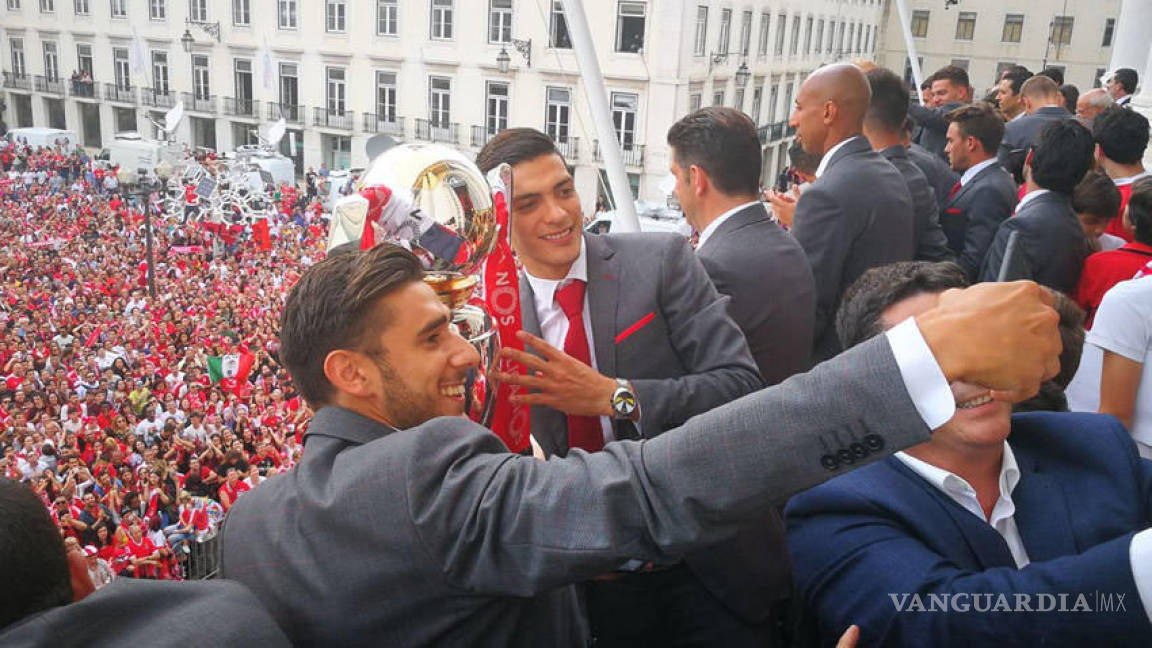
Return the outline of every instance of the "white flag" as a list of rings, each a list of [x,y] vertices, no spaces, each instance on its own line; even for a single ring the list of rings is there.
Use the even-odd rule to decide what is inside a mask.
[[[182,120],[184,115],[184,105],[182,99],[176,103],[174,107],[165,114],[165,131],[170,134],[174,132]]]
[[[135,77],[143,77],[146,79],[148,65],[147,60],[147,54],[142,41],[139,37],[134,35],[129,51],[129,64],[131,74]]]
[[[287,130],[285,118],[281,117],[278,121],[270,126],[267,132],[267,141],[270,146],[276,147],[284,136]]]
[[[269,91],[274,88],[274,66],[270,50],[267,41],[266,36],[264,42],[264,46],[261,58],[263,81],[263,86],[264,90]]]

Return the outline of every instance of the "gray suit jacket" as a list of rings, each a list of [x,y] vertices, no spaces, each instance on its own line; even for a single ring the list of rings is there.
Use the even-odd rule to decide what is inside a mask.
[[[947,159],[944,150],[947,142],[946,135],[948,124],[944,118],[947,113],[966,104],[962,102],[952,102],[939,107],[929,108],[917,103],[910,103],[908,112],[910,117],[921,127],[916,142],[930,152],[940,158]]]
[[[1000,224],[1011,215],[1017,201],[1017,188],[1009,174],[997,163],[993,163],[979,172],[952,196],[946,204],[941,221],[950,248],[956,255],[957,261],[973,281],[977,278],[990,245]]]
[[[1018,210],[1015,215],[1001,223],[987,254],[980,277],[980,281],[995,281],[1002,265],[1009,236],[1014,231],[1019,231],[1013,266],[1019,271],[1011,279],[1029,279],[1070,296],[1075,294],[1084,261],[1089,253],[1089,245],[1079,220],[1073,210],[1068,196],[1049,191],[1029,201]]]
[[[682,428],[649,440],[613,442],[597,453],[576,452],[544,462],[510,453],[494,434],[462,418],[440,418],[400,432],[341,408],[322,407],[309,426],[303,459],[294,469],[272,478],[237,501],[223,529],[222,573],[251,587],[296,645],[583,646],[588,638],[571,585],[614,569],[631,557],[669,564],[688,551],[724,540],[798,491],[930,437],[907,392],[885,336],[878,336],[808,373],[692,418]]]
[[[1059,120],[1072,119],[1073,115],[1064,106],[1048,106],[1037,109],[1035,113],[1024,115],[1006,124],[1003,138],[998,151],[998,158],[1001,164],[1009,171],[1015,173],[1018,167],[1022,168],[1027,149],[1034,143],[1041,129],[1050,122]]]
[[[955,183],[959,182],[960,176],[951,169],[949,163],[936,156],[917,144],[912,144],[907,150],[909,159],[924,173],[935,194],[941,215]]]
[[[939,221],[939,209],[935,194],[924,173],[911,161],[906,148],[902,144],[879,151],[901,174],[907,184],[913,203],[914,216],[913,227],[915,246],[915,260],[944,261],[954,258],[947,245],[947,240]]]
[[[913,239],[913,206],[907,185],[898,171],[879,154],[872,150],[868,141],[861,135],[845,144],[830,158],[822,174],[801,196],[795,209],[793,234],[807,254],[815,277],[817,296],[813,360],[818,362],[839,353],[840,348],[832,322],[844,290],[864,272],[870,268],[913,258],[915,247]]]

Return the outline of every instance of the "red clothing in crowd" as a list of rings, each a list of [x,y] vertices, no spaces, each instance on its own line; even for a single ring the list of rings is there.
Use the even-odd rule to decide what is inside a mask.
[[[1105,293],[1119,282],[1131,279],[1139,271],[1152,260],[1152,246],[1137,242],[1131,242],[1118,249],[1094,253],[1086,259],[1075,297],[1076,301],[1087,314],[1085,327],[1090,329],[1096,311],[1099,307]]]
[[[239,495],[250,490],[250,486],[244,481],[237,480],[235,484],[230,486],[226,481],[218,490],[220,496],[221,504],[226,512],[233,505]],[[224,496],[227,495],[227,503],[225,503]]]
[[[1150,176],[1147,172],[1126,178],[1113,179],[1121,195],[1121,200],[1119,214],[1109,222],[1105,232],[1122,238],[1128,242],[1132,242],[1133,238],[1131,232],[1126,229],[1123,224],[1123,214],[1126,208],[1131,195],[1132,185],[1136,180]]]

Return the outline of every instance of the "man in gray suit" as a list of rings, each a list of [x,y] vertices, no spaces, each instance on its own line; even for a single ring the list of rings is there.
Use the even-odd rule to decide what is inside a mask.
[[[451,328],[448,310],[424,282],[419,259],[399,247],[383,244],[363,253],[334,255],[309,268],[291,291],[281,321],[281,357],[301,392],[317,413],[308,428],[303,457],[295,469],[267,480],[235,503],[222,532],[222,574],[241,581],[256,593],[296,645],[587,646],[588,634],[573,584],[637,560],[668,565],[688,551],[724,540],[795,492],[929,438],[929,431],[951,417],[956,407],[947,381],[962,380],[989,387],[1005,400],[1026,397],[1058,370],[1059,336],[1050,296],[1032,283],[988,284],[943,294],[940,305],[810,372],[695,417],[680,428],[652,439],[613,442],[597,453],[578,451],[545,462],[509,453],[497,436],[463,418],[462,384],[479,359],[474,349]],[[596,373],[533,335],[519,335],[542,355],[512,354],[532,370],[539,393],[523,397],[527,402],[547,400],[559,382]]]
[[[1034,143],[1041,128],[1053,120],[1070,120],[1074,116],[1065,108],[1063,96],[1055,82],[1046,76],[1036,75],[1027,80],[1021,85],[1020,97],[1026,113],[1006,124],[1002,141],[998,151],[998,158],[1002,166],[1015,176],[1022,173],[1023,161],[1029,147]]]
[[[823,155],[816,180],[795,204],[793,232],[809,259],[818,289],[814,335],[814,360],[821,361],[839,353],[839,345],[831,322],[844,289],[869,268],[896,261],[912,259],[915,252],[912,199],[903,177],[890,163],[873,150],[862,134],[864,116],[869,105],[870,89],[863,72],[852,64],[835,64],[815,70],[801,86],[790,121],[806,151]],[[774,208],[780,199],[773,195]]]
[[[530,128],[506,129],[486,145],[476,159],[483,173],[504,162],[512,166],[511,243],[524,268],[521,278],[523,328],[577,358],[582,355],[570,347],[572,332],[584,333],[589,363],[596,372],[589,381],[570,381],[531,408],[531,432],[547,456],[564,456],[575,447],[594,452],[614,438],[653,438],[695,416],[763,386],[743,334],[728,315],[728,300],[719,296],[683,236],[647,233],[598,235],[581,234],[582,213],[576,193],[555,190],[571,186],[573,179],[550,137]],[[686,640],[695,628],[698,642],[761,646],[772,625],[770,602],[787,596],[790,589],[783,561],[754,553],[764,547],[766,531],[688,556],[683,564],[635,565],[642,573],[619,573],[586,585],[589,615],[598,646],[633,645],[635,635]],[[618,415],[609,408],[616,390],[624,390],[638,407],[632,416]],[[573,310],[563,302],[566,291],[583,288]],[[597,438],[579,443],[580,426],[590,423]],[[778,537],[783,533],[779,518],[765,518]]]
[[[947,246],[947,240],[939,223],[939,208],[936,195],[926,176],[911,160],[903,141],[903,133],[908,111],[908,87],[896,74],[884,68],[876,68],[866,73],[871,91],[871,101],[863,125],[865,135],[874,149],[887,159],[900,173],[907,185],[913,202],[914,216],[913,226],[916,260],[939,261],[950,260],[952,256]]]

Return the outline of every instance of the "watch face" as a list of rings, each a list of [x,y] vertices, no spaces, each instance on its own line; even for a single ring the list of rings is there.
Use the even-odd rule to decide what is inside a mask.
[[[621,416],[629,416],[636,410],[636,398],[631,392],[621,389],[614,395],[613,402],[613,409]]]

